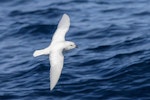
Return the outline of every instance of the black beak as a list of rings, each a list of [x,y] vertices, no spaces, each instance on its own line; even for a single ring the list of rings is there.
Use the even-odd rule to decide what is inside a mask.
[[[78,45],[76,45],[76,48],[78,48]]]

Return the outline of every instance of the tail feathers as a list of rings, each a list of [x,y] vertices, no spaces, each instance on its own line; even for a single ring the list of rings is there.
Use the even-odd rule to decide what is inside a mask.
[[[50,51],[49,49],[44,49],[40,50],[36,50],[33,54],[34,58],[35,57],[43,55],[47,55],[51,52]]]

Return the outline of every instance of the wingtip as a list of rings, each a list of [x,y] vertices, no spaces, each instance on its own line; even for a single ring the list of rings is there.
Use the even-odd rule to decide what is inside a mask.
[[[62,15],[65,16],[69,17],[69,15],[65,13]]]
[[[54,88],[55,87],[51,85],[50,87],[50,91],[52,91]]]
[[[54,89],[50,88],[50,92],[51,91]]]
[[[60,21],[59,20],[58,28],[65,29],[67,29],[68,31],[70,24],[70,18],[67,14],[63,14],[63,15]]]
[[[64,13],[62,18],[67,18],[69,21],[70,19],[69,15],[65,13],[65,15]]]

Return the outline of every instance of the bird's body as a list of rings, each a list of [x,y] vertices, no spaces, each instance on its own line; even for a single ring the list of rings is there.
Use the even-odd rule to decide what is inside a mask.
[[[51,69],[50,67],[50,89],[52,90],[54,88],[58,81],[61,74],[61,73],[63,66],[64,61],[63,50],[68,50],[72,49],[76,47],[75,43],[74,43],[70,41],[65,41],[65,35],[69,29],[70,23],[70,19],[68,15],[64,14],[58,25],[56,32],[55,32],[53,37],[52,40],[51,44],[46,48],[41,50],[36,50],[33,55],[34,57],[42,55],[49,55]]]

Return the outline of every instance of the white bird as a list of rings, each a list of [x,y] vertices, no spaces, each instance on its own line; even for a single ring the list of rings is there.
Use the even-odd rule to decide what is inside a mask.
[[[63,50],[69,50],[77,47],[75,43],[70,41],[65,41],[65,34],[68,32],[70,24],[70,19],[68,15],[66,14],[65,13],[62,17],[62,18],[59,23],[53,37],[52,38],[51,44],[46,48],[41,50],[36,50],[33,54],[34,58],[35,57],[42,55],[49,55],[50,65],[51,66],[50,71],[50,90],[54,90],[53,89],[57,83],[61,74],[61,72],[63,67],[64,61]]]

